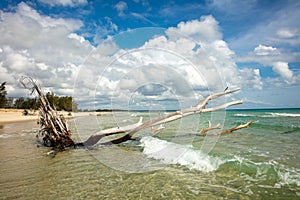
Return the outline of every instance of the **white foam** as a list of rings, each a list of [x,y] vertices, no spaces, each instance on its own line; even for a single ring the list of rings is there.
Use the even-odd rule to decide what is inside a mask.
[[[234,114],[234,116],[239,117],[252,117],[256,116],[252,114],[238,113],[236,114]]]
[[[263,115],[260,117],[300,117],[300,114],[296,113],[267,113],[267,115]]]
[[[205,172],[209,172],[217,169],[221,164],[225,163],[225,161],[218,158],[215,158],[203,153],[199,150],[194,150],[191,146],[178,144],[170,142],[148,136],[141,139],[141,146],[144,147],[143,152],[148,158],[159,160],[165,164],[178,164],[189,168],[190,169],[194,169],[199,170]]]
[[[300,117],[300,114],[294,113],[271,113],[271,115],[276,116],[291,117]]]

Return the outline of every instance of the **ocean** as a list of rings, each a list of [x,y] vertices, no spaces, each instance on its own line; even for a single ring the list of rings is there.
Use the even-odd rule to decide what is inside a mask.
[[[143,130],[135,135],[136,140],[117,145],[104,146],[98,145],[88,148],[69,149],[54,155],[49,153],[51,149],[40,146],[35,137],[38,127],[35,122],[30,122],[0,125],[0,199],[300,199],[300,109],[263,109],[259,110],[228,110],[220,112],[192,116],[164,125],[164,129],[152,134],[150,129]],[[113,113],[97,116],[93,115],[69,120],[75,139],[79,141],[87,138],[92,134],[101,129],[135,123],[143,116],[144,121],[165,114],[162,112],[111,112]],[[209,124],[214,125],[219,123],[225,130],[249,121],[255,121],[250,127],[229,134],[215,135],[219,130],[213,131],[206,136],[202,136],[198,133]]]

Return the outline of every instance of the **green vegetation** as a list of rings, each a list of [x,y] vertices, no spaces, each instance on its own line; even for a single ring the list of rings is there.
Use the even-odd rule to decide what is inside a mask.
[[[6,82],[3,82],[0,87],[0,108],[3,108],[6,104],[6,98],[7,92],[5,88]]]
[[[53,94],[55,93],[51,92],[53,93],[48,92],[46,95],[46,97],[52,107],[54,107],[58,110],[72,111],[72,110],[76,111],[77,109],[77,104],[73,102],[73,98],[71,96],[67,96],[59,97]]]
[[[7,92],[5,87],[6,83],[7,82],[3,82],[0,86],[0,108],[7,108],[28,109],[37,110],[40,106],[40,101],[36,98],[26,98],[22,97],[15,99],[11,97],[7,98],[6,99]],[[47,92],[46,97],[52,107],[55,107],[58,111],[62,110],[69,111],[77,111],[77,105],[74,101],[73,103],[73,98],[70,96],[65,96],[61,97],[57,96],[52,92],[53,93]]]

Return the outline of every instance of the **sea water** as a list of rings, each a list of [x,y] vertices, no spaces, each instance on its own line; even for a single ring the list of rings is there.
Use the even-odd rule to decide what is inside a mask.
[[[33,122],[2,125],[0,131],[0,199],[7,199],[17,198],[24,199],[152,199],[300,199],[300,109],[272,110],[228,110],[215,115],[207,114],[193,116],[164,125],[164,129],[153,134],[151,128],[142,131],[135,135],[136,141],[129,141],[119,145],[104,146],[99,144],[91,148],[70,149],[55,155],[48,154],[51,149],[38,145],[35,136],[38,126]],[[165,114],[158,112],[138,112],[126,113],[122,112],[99,116],[89,116],[68,121],[77,140],[83,140],[101,129],[135,123],[143,116],[144,121]],[[218,122],[224,130],[247,122],[255,122],[248,128],[239,130],[230,134],[216,135],[219,130],[214,131],[206,136],[202,136],[198,133],[210,124],[215,126]]]

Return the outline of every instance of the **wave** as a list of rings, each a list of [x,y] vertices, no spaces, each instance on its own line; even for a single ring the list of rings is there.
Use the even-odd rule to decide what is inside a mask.
[[[289,167],[279,163],[275,160],[271,160],[262,162],[255,162],[239,156],[234,156],[234,158],[226,162],[225,165],[234,163],[242,170],[241,177],[247,180],[247,181],[257,183],[255,184],[261,183],[259,187],[279,188],[286,185],[295,185],[300,186],[300,169]],[[266,180],[273,182],[272,186],[266,184]]]
[[[241,113],[237,113],[232,116],[239,117],[254,117],[257,115],[251,114]]]
[[[296,113],[267,113],[267,115],[262,115],[265,117],[300,117],[300,114]]]
[[[259,117],[264,118],[281,117],[300,117],[300,114],[298,113],[280,113],[270,112],[266,112],[268,113],[257,114],[241,113],[232,114],[234,115],[232,116],[239,117]]]
[[[260,184],[260,187],[266,187],[279,188],[286,185],[295,185],[300,186],[300,169],[284,166],[286,165],[281,164],[274,160],[270,160],[261,162],[256,162],[236,155],[230,158],[225,158],[215,157],[205,154],[201,151],[192,148],[192,146],[173,143],[149,136],[145,136],[140,141],[143,148],[143,153],[149,158],[157,160],[164,164],[171,165],[178,165],[186,167],[191,170],[198,170],[203,172],[222,171],[225,173],[233,170],[240,173],[240,178],[244,179],[253,184]],[[271,186],[268,182],[272,180]]]
[[[198,150],[193,149],[191,146],[178,144],[154,138],[150,136],[146,136],[141,139],[141,145],[143,148],[143,153],[149,158],[155,159],[160,161],[165,164],[176,164],[187,167],[187,168],[191,169],[200,170],[198,171],[208,172],[216,170],[220,165],[227,161],[222,159],[210,156]]]

